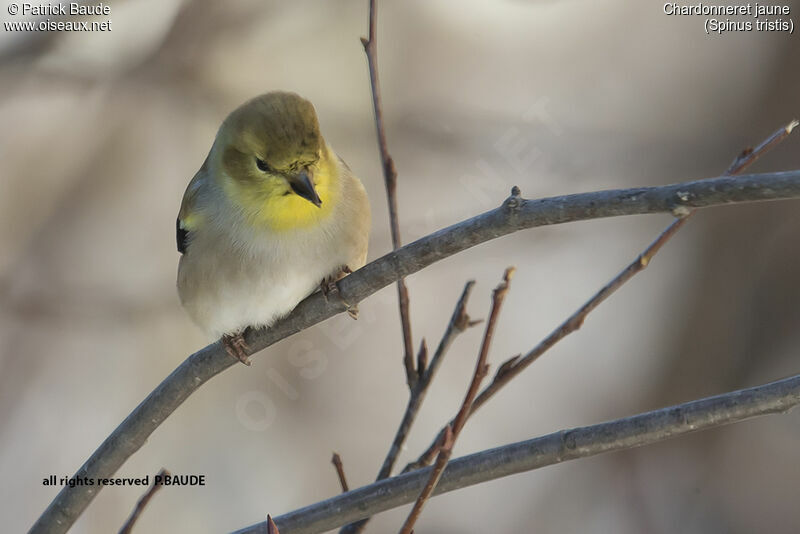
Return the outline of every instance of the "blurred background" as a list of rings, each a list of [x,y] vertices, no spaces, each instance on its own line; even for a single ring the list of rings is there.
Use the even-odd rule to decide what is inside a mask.
[[[184,188],[205,157],[222,118],[245,99],[273,89],[295,90],[315,103],[325,137],[367,186],[374,214],[370,260],[391,250],[385,196],[374,132],[367,68],[359,38],[367,32],[367,0],[328,2],[130,0],[110,3],[111,15],[81,20],[111,21],[111,32],[0,32],[0,461],[3,531],[26,531],[60,489],[41,485],[43,477],[71,475],[119,422],[185,357],[208,342],[181,310],[174,287],[177,259],[174,222]],[[703,17],[666,16],[660,3],[574,0],[379,1],[379,63],[389,144],[399,172],[399,210],[404,243],[496,206],[516,183],[528,197],[684,181],[721,174],[743,147],[756,144],[800,113],[799,39],[783,31],[705,35]],[[590,316],[584,326],[536,363],[470,420],[456,446],[457,455],[757,384],[800,372],[797,349],[800,340],[800,201],[704,209],[648,268]],[[352,488],[374,480],[408,399],[394,286],[361,303],[361,319],[337,317],[266,350],[249,367],[235,366],[196,392],[118,472],[118,476],[154,475],[163,465],[174,473],[206,475],[207,486],[163,489],[143,512],[137,532],[228,532],[339,493],[330,456],[339,451]],[[681,438],[646,448],[553,466],[438,497],[427,504],[418,532],[790,533],[800,531],[800,411]],[[507,264],[518,268],[490,356],[493,365],[528,350],[638,254],[672,219],[666,214],[601,220],[525,231],[487,243],[432,266],[408,279],[414,339],[437,344],[466,279],[477,281],[468,313],[485,318],[493,289]],[[457,339],[424,404],[399,464],[415,458],[459,406],[474,365],[482,330],[476,327]],[[105,488],[73,527],[75,533],[115,533],[132,509],[142,488]],[[758,172],[799,168],[800,138],[795,134],[751,169]],[[376,517],[366,532],[395,532],[408,512],[405,507]],[[2,21],[58,19],[10,14],[3,1]]]

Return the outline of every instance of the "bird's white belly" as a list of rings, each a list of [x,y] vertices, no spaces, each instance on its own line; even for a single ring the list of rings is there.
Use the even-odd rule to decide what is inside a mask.
[[[298,302],[314,291],[324,275],[314,273],[284,272],[279,277],[265,273],[260,277],[244,277],[240,280],[228,282],[220,288],[219,302],[209,308],[208,324],[215,337],[224,333],[239,331],[247,326],[259,327],[269,325],[292,310]]]
[[[213,250],[214,254],[190,258],[184,257],[179,268],[178,287],[183,304],[196,323],[215,339],[223,334],[239,332],[248,326],[258,327],[267,326],[288,313],[304,298],[316,290],[323,279],[337,271],[340,266],[347,264],[345,251],[326,239],[310,239],[290,244],[272,243],[264,249],[245,253],[232,247],[225,247],[221,250],[202,246],[205,251]],[[188,254],[192,254],[191,246]]]

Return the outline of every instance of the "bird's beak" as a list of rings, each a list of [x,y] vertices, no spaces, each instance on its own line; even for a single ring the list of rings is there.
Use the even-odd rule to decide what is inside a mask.
[[[306,199],[319,208],[322,202],[317,193],[312,182],[310,172],[306,169],[304,169],[296,175],[288,177],[288,181],[293,191],[298,195]]]

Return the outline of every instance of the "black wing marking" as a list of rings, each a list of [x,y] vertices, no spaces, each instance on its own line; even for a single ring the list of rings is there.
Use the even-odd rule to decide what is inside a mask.
[[[188,242],[188,238],[189,232],[185,229],[181,227],[181,223],[180,218],[176,218],[176,232],[177,250],[183,255],[186,251]]]

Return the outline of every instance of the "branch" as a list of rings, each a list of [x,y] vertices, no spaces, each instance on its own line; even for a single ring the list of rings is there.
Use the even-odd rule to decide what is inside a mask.
[[[340,455],[334,451],[331,462],[334,466],[343,492],[349,491],[348,485],[344,471],[343,464]]]
[[[438,456],[434,468],[401,529],[399,534],[412,534],[414,525],[420,516],[426,502],[430,497],[438,484],[449,460],[455,443],[472,409],[473,403],[483,380],[488,373],[489,366],[487,362],[489,348],[492,340],[497,320],[515,270],[512,266],[505,270],[503,280],[493,292],[491,311],[487,323],[474,372],[465,397],[452,424],[445,427],[444,434],[439,447]]]
[[[602,191],[530,200],[520,198],[518,189],[499,207],[431,234],[374,261],[338,282],[341,298],[328,301],[318,292],[304,300],[286,317],[267,329],[247,331],[244,338],[255,353],[285,338],[346,310],[345,302],[355,304],[402,277],[415,273],[436,262],[479,244],[527,228],[615,216],[656,213],[668,213],[681,208],[700,208],[733,203],[800,198],[800,170],[749,175],[736,178],[722,177],[662,186]],[[236,363],[218,341],[191,355],[153,390],[107,438],[74,475],[98,479],[111,477],[124,462],[144,444],[148,436],[197,389],[213,377]],[[98,489],[85,486],[65,486],[33,526],[31,532],[65,533],[97,494]]]
[[[380,89],[377,67],[377,43],[376,39],[377,11],[375,0],[369,0],[369,23],[368,38],[361,38],[367,58],[369,71],[377,137],[381,158],[387,196],[393,250],[400,248],[401,244],[398,216],[396,188],[397,176],[395,164],[388,151],[388,145],[385,132]],[[408,291],[404,279],[400,277],[397,281],[398,299],[404,347],[404,364],[408,386],[412,388],[416,382],[418,374],[414,368],[412,336],[411,332]]]
[[[672,222],[638,257],[602,288],[535,347],[524,356],[518,355],[509,359],[500,366],[493,380],[478,396],[468,416],[472,415],[496,393],[546,352],[567,336],[580,328],[589,314],[637,274],[645,269],[660,250],[688,221],[696,211],[685,208],[673,210],[682,216]],[[740,173],[760,157],[785,139],[797,125],[798,121],[792,121],[786,126],[775,131],[754,149],[744,149],[725,172],[724,176],[732,176]],[[408,464],[404,471],[418,468],[430,464],[437,455],[438,444],[446,432],[446,426],[439,433],[427,449],[421,454],[417,460]]]
[[[457,336],[468,328],[480,323],[481,319],[472,321],[466,311],[466,304],[476,281],[471,280],[466,283],[440,342],[429,365],[421,362],[427,358],[421,358],[416,370],[421,374],[419,379],[411,389],[406,409],[389,450],[377,477],[378,481],[389,477],[426,395],[428,389],[446,353]],[[370,518],[366,518],[360,521],[346,526],[341,530],[339,534],[356,534],[362,531]],[[419,354],[427,356],[427,349],[423,339]]]
[[[164,477],[170,476],[170,472],[164,468],[162,468],[155,477],[153,483],[137,502],[134,509],[120,530],[118,534],[130,534],[134,525],[142,512],[156,492],[160,489],[162,485],[156,481],[163,480]]]
[[[429,473],[421,492],[415,501],[411,511],[401,528],[400,534],[413,534],[413,528],[421,513],[425,504],[429,499],[435,490],[446,468],[452,453],[455,441],[455,437],[450,425],[448,423],[444,429],[441,441],[438,447],[439,452],[436,458],[436,461]]]
[[[689,402],[604,423],[571,429],[457,458],[449,463],[435,492],[439,494],[566,461],[652,444],[686,434],[730,424],[763,415],[785,413],[800,403],[800,374],[792,377],[762,385]],[[413,502],[430,475],[431,467],[396,476],[285,514],[275,519],[284,534],[309,534],[328,531],[344,524]],[[261,534],[266,532],[264,522],[237,531],[233,534]]]
[[[424,373],[411,392],[406,409],[392,444],[379,473],[377,480],[389,477],[392,469],[401,450],[429,387],[447,351],[458,334],[482,321],[471,321],[466,311],[466,305],[475,282],[471,280],[466,283],[443,336],[429,365],[424,369]]]
[[[266,523],[267,534],[280,534],[276,524],[274,522],[271,516],[268,513]]]

